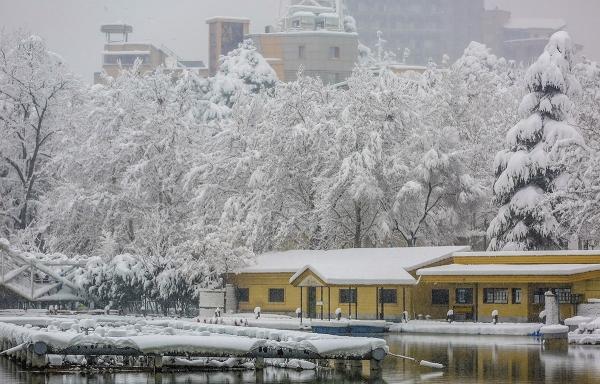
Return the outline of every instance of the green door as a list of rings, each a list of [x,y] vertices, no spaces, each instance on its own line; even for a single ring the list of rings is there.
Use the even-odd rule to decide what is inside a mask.
[[[311,318],[316,318],[316,287],[307,287],[308,291],[308,312],[308,317]]]

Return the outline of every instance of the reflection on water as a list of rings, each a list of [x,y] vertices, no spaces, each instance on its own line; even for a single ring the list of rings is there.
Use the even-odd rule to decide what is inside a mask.
[[[5,358],[0,359],[0,384],[130,384],[245,383],[402,383],[462,383],[543,383],[550,384],[567,383],[588,384],[600,382],[600,347],[586,346],[570,346],[568,351],[560,352],[541,351],[539,341],[532,338],[514,337],[415,335],[387,335],[387,339],[391,352],[442,363],[448,368],[438,371],[418,366],[408,361],[392,357],[386,359],[383,372],[380,378],[369,378],[368,364],[359,372],[353,374],[337,372],[332,370],[312,371],[297,371],[273,368],[268,368],[258,375],[253,371],[194,373],[166,373],[154,375],[150,373],[90,373],[38,374],[25,371]]]

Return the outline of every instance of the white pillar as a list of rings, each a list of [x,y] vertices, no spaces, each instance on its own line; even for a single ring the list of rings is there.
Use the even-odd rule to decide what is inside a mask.
[[[559,307],[558,300],[554,293],[548,290],[545,294],[545,303],[546,321],[546,325],[553,325],[560,324],[560,312]]]

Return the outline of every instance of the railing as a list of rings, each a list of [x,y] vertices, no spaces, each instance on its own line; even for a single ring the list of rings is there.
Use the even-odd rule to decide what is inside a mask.
[[[7,241],[0,241],[0,286],[9,290],[28,301],[65,301],[60,298],[72,300],[77,299],[84,300],[78,295],[79,287],[71,279],[71,275],[75,268],[82,266],[82,263],[70,262],[45,262],[31,258],[26,255],[11,248]]]

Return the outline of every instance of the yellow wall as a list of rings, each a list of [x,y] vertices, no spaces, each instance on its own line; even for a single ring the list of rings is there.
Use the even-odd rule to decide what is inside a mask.
[[[554,284],[548,283],[544,284],[510,283],[505,282],[501,283],[486,282],[480,283],[473,282],[465,283],[440,283],[432,282],[436,277],[428,277],[415,288],[414,301],[414,316],[420,314],[429,315],[434,319],[445,319],[448,309],[454,309],[457,313],[462,309],[468,309],[469,305],[456,304],[456,288],[473,288],[474,292],[473,305],[473,311],[477,313],[477,320],[485,322],[491,321],[491,314],[494,309],[498,310],[500,322],[539,322],[539,313],[543,309],[543,305],[532,304],[532,296],[537,286],[551,287],[560,287]],[[485,303],[484,292],[485,288],[508,288],[508,303],[504,304],[498,303]],[[433,305],[431,296],[432,289],[449,289],[449,305]],[[561,320],[575,315],[575,306],[570,304],[560,304]],[[521,288],[521,303],[512,303],[512,288]],[[571,293],[578,293],[574,286]],[[561,284],[561,288],[570,286]],[[475,280],[469,277],[470,281]]]
[[[251,273],[235,275],[234,283],[238,288],[249,288],[249,301],[245,303],[238,303],[239,311],[243,312],[252,311],[257,306],[261,307],[262,313],[280,313],[293,315],[300,304],[300,287],[294,287],[288,282],[293,273]],[[346,286],[323,286],[323,317],[328,319],[328,313],[333,319],[336,308],[341,308],[343,317],[348,317],[349,312],[352,318],[367,319],[375,319],[377,312],[377,287],[387,289],[396,289],[397,302],[395,304],[389,303],[384,304],[384,319],[395,320],[400,319],[405,309],[410,312],[412,287],[398,285],[366,286],[357,287],[358,304],[353,304],[339,303],[340,290],[350,288]],[[281,303],[269,303],[268,298],[269,288],[283,288],[285,292],[285,301]],[[303,287],[303,313],[308,316],[307,302],[308,298],[307,288]],[[316,287],[316,301],[321,301],[321,287]],[[316,310],[317,318],[321,313],[321,307],[317,305]],[[331,301],[329,297],[329,291],[331,295]]]

